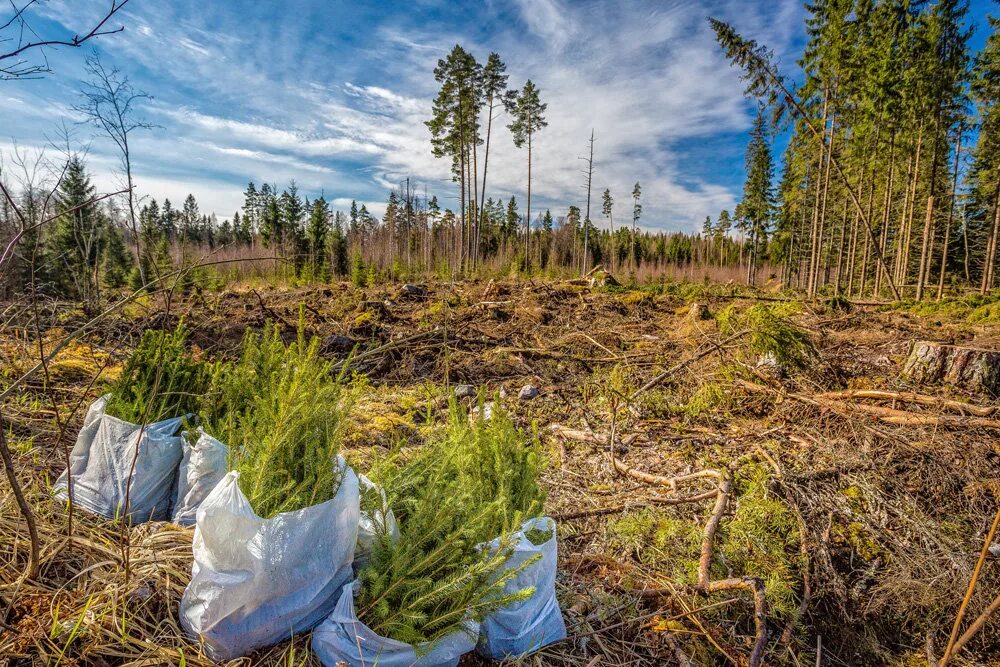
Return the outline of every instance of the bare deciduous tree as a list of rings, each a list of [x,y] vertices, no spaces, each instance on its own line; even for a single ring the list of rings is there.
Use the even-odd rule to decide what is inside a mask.
[[[106,27],[111,18],[127,4],[130,0],[112,0],[110,7],[88,32],[83,34],[77,33],[72,36],[44,36],[35,31],[28,22],[27,12],[39,0],[29,0],[19,7],[11,0],[12,15],[0,26],[0,45],[9,50],[0,51],[0,80],[27,79],[38,78],[51,71],[45,52],[45,47],[79,47],[94,38],[124,31],[124,24],[112,29]]]
[[[90,78],[84,85],[81,102],[73,109],[85,116],[87,120],[114,142],[120,154],[127,192],[128,212],[141,282],[146,282],[140,248],[141,242],[138,228],[129,136],[134,130],[151,129],[155,126],[138,116],[138,107],[143,101],[153,99],[147,93],[134,89],[127,77],[116,68],[106,68],[95,52],[86,60],[86,70]]]

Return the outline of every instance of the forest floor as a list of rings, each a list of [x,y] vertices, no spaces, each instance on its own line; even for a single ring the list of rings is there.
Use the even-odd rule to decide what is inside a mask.
[[[1000,350],[1000,326],[973,322],[963,310],[849,305],[737,294],[733,287],[694,285],[639,290],[516,280],[427,284],[425,293],[408,294],[398,284],[360,290],[349,286],[279,288],[247,285],[175,299],[167,306],[152,297],[130,305],[67,347],[25,387],[0,401],[18,475],[36,512],[42,547],[40,576],[21,580],[28,553],[27,532],[8,484],[0,493],[0,665],[98,665],[211,664],[179,629],[177,607],[191,569],[191,530],[163,523],[128,527],[75,512],[73,516],[47,496],[86,410],[146,328],[170,328],[183,316],[194,346],[211,356],[234,356],[246,329],[280,321],[291,338],[299,322],[323,340],[324,355],[343,360],[357,343],[352,365],[364,389],[344,444],[348,458],[359,464],[393,447],[419,444],[428,413],[442,410],[455,384],[473,384],[483,402],[499,403],[546,445],[546,512],[559,521],[559,597],[570,637],[522,661],[528,665],[745,664],[762,656],[764,665],[925,665],[942,652],[1000,496],[1000,430],[989,415],[1000,403],[944,387],[910,387],[900,372],[912,340],[947,341]],[[39,349],[31,310],[26,304],[1,304],[0,377],[4,386],[38,361]],[[65,304],[40,304],[45,349],[85,322],[82,312]],[[986,628],[951,663],[982,664],[1000,659],[1000,633]],[[253,664],[312,664],[306,636],[253,656]],[[1000,561],[988,560],[965,618],[974,620],[1000,590]],[[759,363],[767,342],[760,329],[795,348],[795,331],[807,341],[788,358]],[[850,389],[914,393],[876,402],[826,393]],[[981,406],[979,421],[961,419],[964,401]],[[874,405],[902,410],[902,419],[887,419]],[[531,384],[540,393],[532,400],[518,398],[521,387]],[[766,308],[775,318],[761,324],[753,309]]]

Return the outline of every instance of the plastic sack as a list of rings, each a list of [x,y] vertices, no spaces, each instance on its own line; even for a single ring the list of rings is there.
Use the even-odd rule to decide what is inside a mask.
[[[188,527],[195,523],[197,510],[203,501],[227,473],[228,447],[199,428],[196,433],[198,437],[192,446],[187,438],[187,433],[182,440],[183,455],[177,473],[176,495],[172,513],[172,522]]]
[[[194,561],[191,580],[180,603],[180,621],[187,634],[202,641],[207,655],[220,662],[305,632],[329,615],[345,582],[350,581],[359,520],[358,476],[341,460],[343,470],[342,481],[335,497],[322,503],[265,519],[258,516],[238,486],[239,472],[228,472],[199,506],[193,542]]]
[[[122,514],[128,493],[129,520],[134,523],[169,519],[177,470],[182,455],[181,438],[178,434],[185,417],[178,417],[142,426],[121,420],[106,413],[109,394],[101,397],[91,404],[85,417],[83,426],[71,451],[68,471],[64,471],[54,484],[55,496],[64,501],[68,496],[67,482],[71,482],[74,505],[108,518],[119,518]],[[130,471],[132,479],[129,491]]]
[[[366,563],[372,547],[378,535],[386,533],[392,536],[393,541],[398,540],[400,535],[395,515],[389,506],[384,490],[377,487],[369,478],[362,474],[359,476],[360,492],[362,496],[371,493],[377,493],[381,500],[380,506],[372,512],[362,510],[360,514],[357,544],[355,552],[354,567],[356,571]]]
[[[475,648],[478,630],[474,622],[468,622],[465,628],[442,638],[431,646],[428,650],[378,635],[358,619],[354,605],[354,594],[357,582],[344,586],[332,614],[314,630],[311,647],[325,667],[333,667],[342,662],[350,666],[383,667],[455,667],[462,656]]]
[[[514,536],[517,541],[514,551],[506,563],[507,568],[517,567],[538,554],[542,557],[526,567],[515,577],[506,583],[504,593],[513,593],[528,587],[535,587],[535,593],[528,599],[492,613],[481,623],[478,653],[496,660],[524,655],[566,637],[566,628],[555,593],[555,580],[557,569],[557,545],[554,520],[548,517],[529,519]],[[541,545],[534,545],[525,534],[533,529],[552,532],[550,539]],[[495,540],[488,546],[495,550],[499,545],[499,540]]]

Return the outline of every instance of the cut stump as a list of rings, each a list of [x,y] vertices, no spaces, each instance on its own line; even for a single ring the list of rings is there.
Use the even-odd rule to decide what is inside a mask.
[[[912,344],[910,354],[903,368],[903,374],[909,381],[919,384],[943,383],[952,385],[968,391],[996,397],[1000,396],[1000,351],[989,350],[925,341],[917,341]]]

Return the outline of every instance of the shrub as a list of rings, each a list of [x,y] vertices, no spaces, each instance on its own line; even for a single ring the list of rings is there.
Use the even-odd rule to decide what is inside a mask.
[[[772,355],[780,364],[803,368],[816,354],[815,348],[807,333],[788,318],[795,311],[792,305],[769,306],[762,304],[755,304],[743,311],[739,311],[734,304],[721,311],[717,316],[721,333],[725,336],[733,335],[741,331],[749,331],[749,352],[758,355]]]
[[[174,331],[146,330],[141,337],[139,344],[129,358],[120,376],[111,386],[111,397],[107,405],[107,413],[132,423],[147,423],[195,412],[209,384],[211,373],[209,365],[195,358],[186,348],[187,330],[182,321]]]

